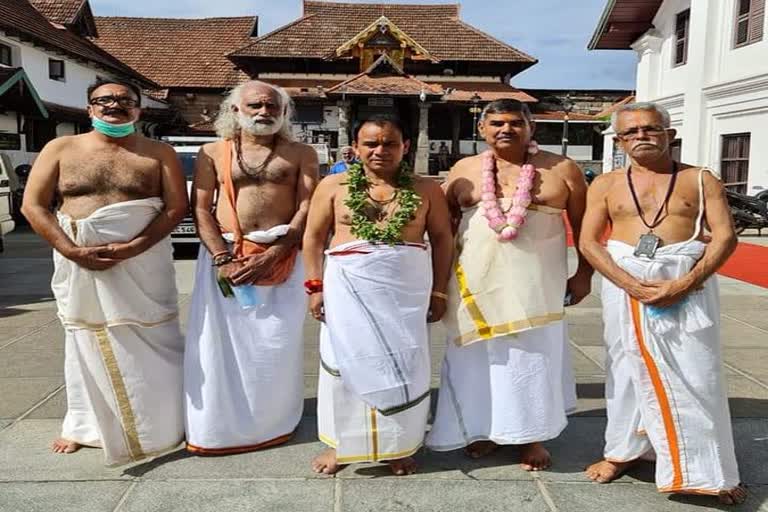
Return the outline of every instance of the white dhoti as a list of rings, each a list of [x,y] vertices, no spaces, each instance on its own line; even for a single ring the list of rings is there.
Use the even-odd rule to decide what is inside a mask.
[[[711,277],[702,290],[693,291],[682,302],[666,308],[644,306],[606,279],[603,280],[602,297],[605,341],[607,346],[607,368],[606,395],[608,422],[606,432],[605,459],[613,461],[630,461],[656,453],[656,485],[661,492],[713,494],[736,487],[740,483],[735,455],[719,339],[719,300],[716,277]],[[606,247],[616,263],[631,275],[644,280],[666,280],[679,278],[688,273],[704,253],[705,245],[698,241],[688,241],[659,248],[654,259],[634,257],[634,247],[611,239]]]
[[[107,465],[120,464],[139,460],[175,447],[183,439],[183,415],[181,398],[183,339],[179,328],[175,277],[170,240],[166,238],[145,252],[104,271],[88,271],[54,251],[54,271],[52,288],[57,301],[58,313],[66,331],[65,352],[65,381],[67,386],[68,410],[63,423],[62,437],[86,445],[103,447]],[[57,216],[64,232],[79,246],[93,246],[130,241],[143,231],[162,209],[163,203],[159,197],[113,204],[98,209],[85,219],[75,220],[61,213]]]
[[[567,328],[563,320],[539,328],[461,347],[448,342],[441,372],[440,394],[434,424],[427,438],[427,447],[437,451],[447,451],[464,447],[474,442],[488,440],[500,445],[516,445],[549,440],[557,437],[567,425],[566,412],[575,408],[575,391],[567,342]]]
[[[567,425],[566,413],[575,408],[576,399],[563,306],[567,275],[565,232],[560,210],[538,206],[530,211],[517,239],[512,242],[499,242],[483,216],[474,208],[465,209],[457,236],[458,258],[448,291],[448,310],[444,319],[448,336],[446,353],[441,372],[440,394],[434,423],[426,441],[428,448],[439,451],[454,450],[482,440],[513,445],[544,441],[557,437]]]
[[[412,455],[422,446],[429,409],[430,363],[426,318],[430,299],[432,274],[426,247],[414,244],[393,246],[371,244],[357,241],[341,245],[329,251],[324,278],[324,301],[326,325],[322,327],[320,347],[321,363],[318,391],[318,427],[320,440],[336,449],[338,463],[368,462],[399,459]]]
[[[201,454],[222,454],[246,452],[282,443],[289,439],[301,418],[303,407],[303,320],[306,313],[307,299],[303,289],[303,269],[300,254],[288,279],[279,285],[255,287],[263,304],[244,310],[234,298],[225,298],[217,285],[217,270],[207,249],[200,247],[186,338],[184,373],[184,386],[186,405],[187,450]]]

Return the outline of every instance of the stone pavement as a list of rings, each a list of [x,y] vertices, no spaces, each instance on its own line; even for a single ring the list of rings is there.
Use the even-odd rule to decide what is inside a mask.
[[[472,461],[457,453],[419,453],[420,472],[414,476],[395,478],[382,465],[361,465],[344,469],[335,479],[312,474],[308,460],[323,448],[316,438],[315,401],[317,370],[317,325],[307,320],[305,359],[305,415],[294,440],[287,445],[251,454],[209,458],[191,457],[181,450],[143,464],[105,469],[100,451],[90,448],[68,456],[51,454],[49,443],[58,434],[66,403],[63,381],[63,333],[56,317],[48,282],[52,269],[49,250],[30,232],[18,231],[8,236],[6,253],[0,255],[0,511],[199,511],[204,510],[247,511],[474,511],[692,511],[716,509],[768,511],[768,290],[721,278],[724,352],[737,449],[742,475],[752,494],[741,507],[720,507],[709,497],[672,497],[655,493],[651,466],[640,467],[611,485],[592,484],[583,476],[582,467],[600,457],[605,416],[603,393],[604,370],[598,293],[568,311],[574,365],[578,383],[579,407],[561,438],[547,444],[555,459],[551,470],[534,475],[519,469],[514,449],[503,449],[482,461]],[[177,274],[182,305],[186,304],[191,290],[194,260],[177,260]],[[444,340],[440,326],[432,327],[435,384]]]

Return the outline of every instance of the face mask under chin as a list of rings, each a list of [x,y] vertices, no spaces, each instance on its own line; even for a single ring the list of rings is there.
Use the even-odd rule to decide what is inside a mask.
[[[135,121],[131,121],[126,123],[114,124],[93,116],[92,121],[92,126],[95,131],[112,138],[122,138],[135,133]]]

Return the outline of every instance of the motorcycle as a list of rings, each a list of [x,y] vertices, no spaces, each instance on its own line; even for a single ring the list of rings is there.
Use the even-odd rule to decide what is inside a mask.
[[[726,189],[727,198],[734,221],[737,234],[741,234],[745,229],[757,229],[760,236],[761,230],[768,227],[768,203],[755,196],[751,196]]]

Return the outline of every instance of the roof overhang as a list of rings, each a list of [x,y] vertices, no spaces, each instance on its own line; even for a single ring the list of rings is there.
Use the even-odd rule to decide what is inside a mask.
[[[47,120],[49,113],[40,97],[22,68],[18,68],[14,70],[12,69],[4,73],[0,74],[0,105],[7,105],[10,110],[16,111],[26,114],[38,114]]]
[[[653,21],[664,0],[608,0],[594,33],[588,45],[588,50],[611,49],[631,50],[631,44],[649,29],[653,28]]]

